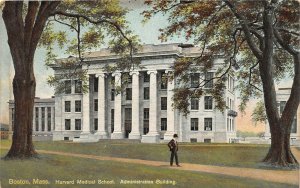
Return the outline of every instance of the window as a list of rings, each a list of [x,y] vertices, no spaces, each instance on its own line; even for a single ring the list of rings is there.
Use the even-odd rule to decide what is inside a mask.
[[[71,94],[71,80],[66,80],[65,83],[65,94]]]
[[[149,87],[145,87],[144,90],[144,100],[149,100],[149,93],[150,95],[149,91]]]
[[[211,143],[211,139],[204,139],[204,143]]]
[[[82,93],[82,81],[78,80],[75,80],[75,93]]]
[[[297,120],[296,115],[292,123],[291,129],[291,133],[297,133]]]
[[[126,100],[132,100],[132,88],[126,88]]]
[[[149,108],[144,108],[144,126],[143,131],[144,135],[148,133],[149,131]]]
[[[150,75],[147,74],[147,72],[144,72],[144,83],[148,83],[150,80]]]
[[[191,98],[191,110],[199,110],[199,98]]]
[[[111,133],[115,132],[114,131],[114,109],[111,109]]]
[[[206,96],[204,97],[204,101],[205,105],[204,103],[204,109],[207,110],[212,110],[212,96]]]
[[[286,101],[280,101],[280,113],[281,115],[283,111],[286,104]]]
[[[204,130],[207,131],[212,131],[212,118],[204,118]]]
[[[197,142],[197,138],[190,138],[190,142],[192,143],[196,143]]]
[[[198,118],[191,118],[191,131],[198,131]]]
[[[98,118],[95,118],[94,121],[94,130],[97,131],[98,129]]]
[[[132,77],[129,73],[125,73],[123,74],[122,75],[122,80],[128,83],[129,84],[133,83],[132,82]]]
[[[114,101],[115,97],[115,89],[111,89],[111,101]]]
[[[75,130],[81,130],[81,119],[75,119]]]
[[[76,100],[75,103],[75,112],[81,112],[81,101],[80,100]]]
[[[47,130],[50,131],[51,131],[51,107],[47,107]]]
[[[69,119],[65,119],[65,130],[71,130],[71,120]]]
[[[168,78],[166,73],[161,73],[161,89],[167,89]]]
[[[193,88],[197,88],[199,85],[199,75],[200,77],[199,73],[193,73],[195,74],[191,74],[191,87]]]
[[[204,88],[212,88],[213,86],[213,80],[211,80],[213,77],[213,73],[211,72],[206,72],[205,75],[205,79],[206,85],[205,83]]]
[[[41,120],[42,126],[42,131],[45,131],[45,107],[43,107],[41,108],[42,116]]]
[[[161,110],[167,110],[167,97],[161,97]]]
[[[94,111],[98,111],[98,99],[94,99]]]
[[[71,112],[71,101],[65,101],[65,112]]]
[[[39,131],[39,119],[38,121],[39,117],[39,108],[37,107],[35,107],[35,126],[36,126],[35,130],[38,131]]]
[[[94,77],[94,92],[98,92],[98,88],[99,78],[98,77]]]
[[[161,118],[161,131],[166,131],[167,129],[167,118]]]

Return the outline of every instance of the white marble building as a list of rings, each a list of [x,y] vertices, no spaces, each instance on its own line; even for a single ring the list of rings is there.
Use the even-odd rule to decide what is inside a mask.
[[[33,116],[33,128],[32,126],[33,134],[33,140],[37,141],[48,140],[53,140],[52,135],[53,131],[55,128],[55,100],[53,96],[53,98],[41,99],[37,97],[36,97],[34,101]],[[10,99],[9,104],[9,139],[13,138],[12,137],[14,125],[14,101]]]
[[[179,44],[162,44],[160,45],[143,45],[143,48],[134,57],[139,59],[143,68],[127,72],[116,72],[112,74],[103,72],[102,68],[106,65],[114,64],[119,57],[110,53],[108,49],[104,49],[100,51],[89,53],[85,58],[86,63],[81,68],[87,71],[89,78],[89,92],[82,94],[80,87],[80,82],[76,80],[65,80],[65,93],[57,95],[55,95],[55,129],[52,131],[53,135],[53,140],[72,140],[75,142],[93,142],[102,139],[132,139],[147,143],[156,143],[170,140],[174,133],[178,133],[179,141],[186,142],[219,142],[227,143],[236,138],[236,131],[235,118],[237,114],[235,108],[234,77],[230,74],[227,84],[227,88],[224,94],[228,108],[223,113],[215,109],[214,101],[211,96],[207,95],[199,99],[191,99],[190,112],[186,117],[176,109],[172,109],[172,103],[173,89],[179,86],[176,80],[171,82],[166,82],[162,78],[171,71],[170,67],[174,64],[175,59],[179,57],[193,57],[200,54],[200,49],[196,47],[179,46]],[[191,86],[195,85],[205,78],[212,77],[219,67],[226,69],[222,56],[214,58],[214,66],[209,72],[196,74],[191,75]],[[115,95],[115,88],[121,84],[122,75],[129,74],[131,77],[130,82],[122,94]],[[66,61],[66,59],[59,59],[55,64],[51,65],[56,74],[63,74],[62,68],[59,65],[59,61]],[[208,83],[205,87],[210,88],[212,83]]]
[[[276,96],[278,109],[280,114],[282,113],[286,103],[289,97],[291,92],[291,88],[279,88]],[[292,143],[297,141],[298,143],[300,140],[300,108],[298,107],[296,115],[294,118],[294,120],[291,129],[291,134],[290,136]],[[265,127],[265,137],[266,139],[270,139],[271,137],[269,124],[267,123]]]

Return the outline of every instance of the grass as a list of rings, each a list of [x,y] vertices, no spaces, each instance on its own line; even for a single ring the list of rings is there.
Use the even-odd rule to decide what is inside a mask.
[[[101,161],[90,159],[84,159],[54,155],[49,155],[43,154],[40,159],[22,160],[0,160],[0,165],[1,169],[0,174],[1,185],[3,188],[10,187],[15,187],[28,188],[35,187],[49,188],[58,187],[69,187],[73,188],[80,187],[161,187],[191,187],[219,188],[223,187],[228,188],[236,187],[241,188],[245,187],[250,188],[259,188],[264,187],[281,188],[298,187],[292,185],[275,183],[250,179],[204,173],[193,172],[168,169],[159,167],[154,167],[142,165],[122,163],[118,162]],[[34,179],[48,180],[50,184],[46,185],[9,185],[9,179],[26,180],[30,182]],[[85,180],[96,180],[96,185],[55,185],[56,180]],[[155,184],[142,185],[121,185],[119,184],[121,180],[146,180],[153,181]],[[160,180],[168,180],[175,181],[177,185],[160,185],[155,183],[157,179]],[[112,185],[98,185],[97,180],[112,180],[116,183]],[[1,157],[6,154],[7,150],[1,148],[0,153]],[[54,145],[61,149],[62,142],[59,142]],[[46,145],[46,143],[39,143],[35,145]]]
[[[244,167],[251,168],[261,168],[261,161],[268,151],[269,146],[265,145],[225,144],[183,143],[181,143],[179,147],[179,153],[178,153],[180,162],[211,165],[224,166]],[[168,162],[170,154],[168,149],[167,144],[152,144],[134,143],[118,141],[109,141],[105,140],[97,143],[77,143],[61,141],[49,142],[35,142],[35,148],[38,149],[69,152],[74,153],[97,155],[106,156],[150,160]],[[2,141],[0,146],[8,147],[11,145],[10,141]]]

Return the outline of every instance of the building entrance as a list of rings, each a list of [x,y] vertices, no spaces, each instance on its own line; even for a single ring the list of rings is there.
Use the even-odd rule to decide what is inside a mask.
[[[132,109],[130,108],[125,108],[125,138],[128,138],[129,136],[130,131],[131,133],[132,125]]]

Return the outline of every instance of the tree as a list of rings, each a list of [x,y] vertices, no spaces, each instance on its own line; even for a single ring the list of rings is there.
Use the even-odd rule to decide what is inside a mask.
[[[249,98],[263,95],[267,118],[269,122],[271,133],[271,145],[268,154],[262,161],[273,165],[284,166],[292,166],[298,163],[290,149],[290,132],[293,119],[299,106],[300,94],[300,77],[299,26],[299,1],[277,0],[243,1],[224,0],[216,1],[208,1],[182,0],[178,2],[165,0],[147,0],[145,3],[153,8],[143,12],[146,19],[159,12],[169,15],[169,26],[161,30],[160,40],[164,41],[176,34],[185,34],[187,39],[194,39],[194,43],[201,46],[203,52],[199,57],[179,59],[175,62],[174,68],[175,76],[182,83],[183,87],[175,91],[174,100],[174,106],[187,114],[188,98],[202,95],[206,92],[211,92],[220,110],[226,109],[226,104],[222,97],[228,75],[232,74],[231,67],[239,67],[237,77],[240,82],[236,87],[240,89],[242,102],[239,109],[244,110]],[[195,88],[189,88],[188,83],[189,74],[200,70],[205,72],[212,67],[213,59],[217,55],[224,55],[228,67],[223,70],[219,70],[213,78],[204,80]],[[288,75],[294,79],[290,95],[281,117],[278,112],[276,100],[275,81],[281,80]],[[210,91],[203,90],[203,86],[210,81],[214,81],[214,88]]]
[[[119,5],[117,0],[109,1],[82,1],[78,2],[70,0],[68,1],[40,1],[18,2],[8,1],[3,4],[3,12],[2,16],[6,27],[8,37],[8,41],[13,61],[15,71],[15,75],[13,81],[13,90],[15,101],[15,121],[12,145],[5,158],[28,158],[37,156],[32,141],[32,129],[33,111],[36,83],[33,67],[35,51],[38,45],[46,47],[47,51],[47,61],[49,62],[55,58],[52,49],[55,44],[62,48],[65,44],[71,44],[66,52],[75,54],[77,57],[71,66],[75,69],[83,63],[83,52],[87,49],[95,48],[102,44],[105,38],[111,38],[110,44],[113,46],[112,51],[119,53],[129,52],[131,56],[135,49],[133,46],[134,36],[131,36],[131,31],[126,27],[127,23],[125,19],[126,10],[122,9]],[[68,41],[66,31],[56,31],[53,26],[53,22],[62,24],[70,28],[71,31],[75,31],[76,35],[75,39]],[[76,77],[83,74],[77,74],[70,74]]]

